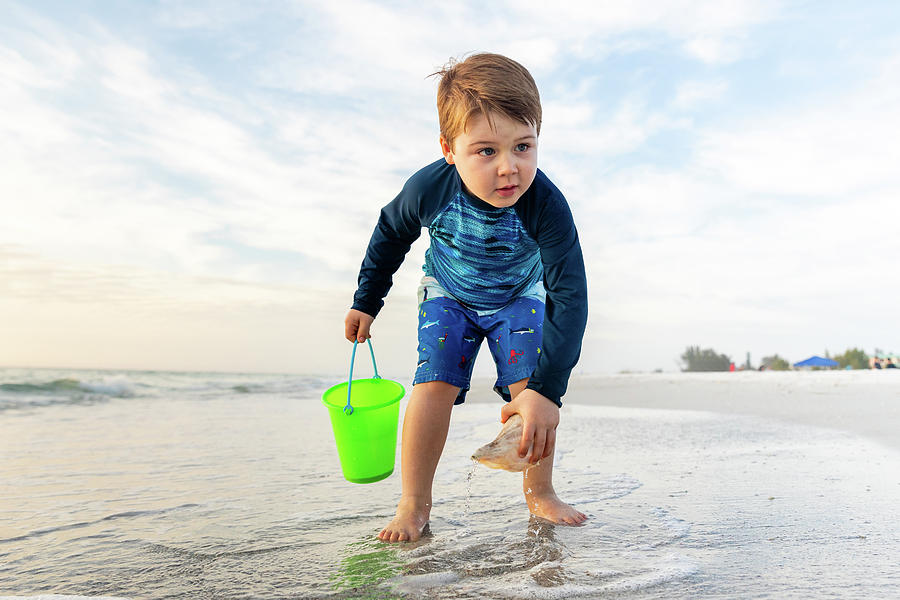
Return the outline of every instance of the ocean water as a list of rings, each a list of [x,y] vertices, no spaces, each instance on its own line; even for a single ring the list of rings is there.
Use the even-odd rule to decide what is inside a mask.
[[[530,517],[520,493],[520,475],[475,467],[468,456],[499,431],[499,402],[470,402],[454,410],[450,434],[436,478],[430,533],[416,543],[390,545],[373,538],[392,515],[399,490],[399,472],[375,484],[359,485],[343,481],[321,392],[340,378],[275,375],[27,370],[5,369],[0,378],[0,597],[183,598],[784,598],[796,597],[887,598],[900,596],[900,524],[900,451],[856,434],[763,417],[698,411],[599,406],[584,388],[562,410],[555,470],[557,492],[591,517],[584,527],[561,527]],[[805,378],[793,397],[814,407],[817,387]],[[639,377],[616,381],[617,393],[627,394],[643,384]],[[856,394],[846,401],[861,406],[868,400]],[[673,386],[673,394],[689,394],[693,388]]]

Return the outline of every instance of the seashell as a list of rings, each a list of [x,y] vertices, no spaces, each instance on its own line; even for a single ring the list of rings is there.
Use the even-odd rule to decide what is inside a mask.
[[[517,412],[508,419],[495,439],[491,442],[481,447],[472,455],[472,459],[490,468],[518,472],[526,470],[536,464],[529,463],[527,459],[519,456],[518,449],[522,436],[524,423],[522,418]]]

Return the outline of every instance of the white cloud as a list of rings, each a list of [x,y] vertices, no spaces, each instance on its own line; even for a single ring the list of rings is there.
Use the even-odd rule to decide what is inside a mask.
[[[719,99],[725,94],[728,89],[728,83],[722,80],[715,81],[687,81],[679,85],[672,103],[675,108],[681,110],[691,110],[715,101]]]
[[[55,95],[45,96],[45,82],[52,80],[56,67],[39,51],[27,61],[8,51],[2,56],[22,74],[2,89],[3,106],[17,107],[0,115],[0,129],[6,142],[0,148],[4,203],[14,207],[17,218],[0,225],[5,241],[32,245],[53,256],[80,254],[84,259],[134,261],[204,275],[217,274],[211,264],[221,257],[220,251],[205,242],[205,234],[233,227],[237,237],[269,247],[304,250],[323,263],[334,265],[330,246],[342,230],[328,215],[333,214],[329,194],[346,191],[346,185],[328,185],[339,178],[313,166],[272,156],[242,112],[224,112],[230,104],[209,88],[184,88],[163,77],[146,53],[106,35],[97,40],[79,39],[83,59],[77,78]],[[63,95],[91,89],[104,110],[88,106],[73,109]],[[187,182],[197,191],[187,192],[179,182],[165,182],[172,177]],[[291,233],[276,234],[282,223]]]
[[[883,73],[860,89],[852,90],[841,96],[814,100],[812,105],[792,108],[784,114],[757,116],[733,127],[707,133],[700,141],[700,160],[703,167],[716,171],[738,188],[768,194],[790,194],[820,199],[845,200],[872,189],[897,189],[900,178],[896,165],[900,163],[900,147],[891,133],[900,130],[900,60],[895,57],[884,61]]]
[[[740,40],[709,37],[699,37],[688,40],[684,44],[684,49],[688,54],[697,58],[704,62],[714,64],[721,64],[730,63],[735,61],[742,57],[744,51]]]
[[[558,160],[562,156],[573,166],[577,166],[583,173],[577,178],[584,179],[584,168],[597,169],[608,158],[633,152],[643,146],[652,136],[664,131],[683,129],[689,123],[685,120],[650,108],[644,99],[626,97],[610,114],[597,108],[586,99],[575,103],[566,101],[548,100],[544,107],[544,121],[541,134],[541,154]]]
[[[161,0],[154,20],[165,27],[173,28],[214,31],[224,29],[230,26],[240,26],[256,14],[264,10],[262,4],[239,2],[224,0]]]

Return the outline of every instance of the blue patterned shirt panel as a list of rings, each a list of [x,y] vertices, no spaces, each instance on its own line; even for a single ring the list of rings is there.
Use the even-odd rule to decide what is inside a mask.
[[[543,278],[539,245],[529,234],[513,207],[483,209],[472,204],[462,193],[458,193],[436,216],[429,226],[431,244],[426,253],[424,269],[426,276],[434,277],[451,296],[470,308],[477,310],[497,310],[521,296]]]

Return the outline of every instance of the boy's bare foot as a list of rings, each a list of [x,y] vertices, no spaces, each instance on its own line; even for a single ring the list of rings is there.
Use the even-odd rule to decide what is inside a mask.
[[[530,512],[536,516],[558,524],[562,524],[575,526],[583,524],[588,517],[570,505],[564,502],[557,496],[555,492],[551,491],[546,493],[541,494],[534,492],[526,494],[526,499]]]
[[[424,529],[428,522],[432,502],[422,499],[401,497],[394,518],[377,536],[380,540],[387,542],[416,541],[421,537]]]

